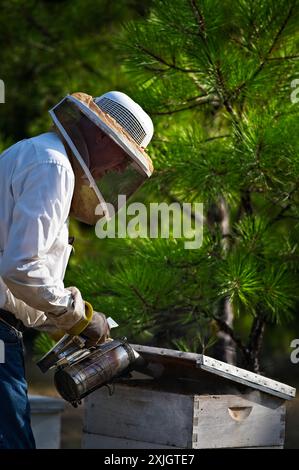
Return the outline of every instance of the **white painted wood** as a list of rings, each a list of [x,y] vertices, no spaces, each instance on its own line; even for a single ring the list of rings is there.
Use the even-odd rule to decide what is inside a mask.
[[[85,399],[85,418],[84,422],[85,446],[96,445],[101,441],[95,439],[94,434],[113,438],[111,442],[126,447],[132,443],[126,441],[137,441],[161,448],[171,447],[182,448],[226,448],[265,447],[283,446],[284,440],[285,418],[285,406],[282,400],[253,390],[245,396],[231,395],[204,395],[172,393],[123,384],[115,384],[115,393],[110,397],[106,388],[102,388]],[[105,445],[111,441],[105,439]]]
[[[45,414],[40,413],[32,415],[31,422],[32,429],[36,443],[36,449],[60,449],[61,433],[61,420],[59,415],[55,414]]]
[[[198,367],[211,373],[213,373],[233,381],[238,382],[272,395],[277,396],[286,400],[290,400],[296,396],[296,389],[280,382],[268,378],[226,363],[204,355],[199,355],[200,357],[198,364]]]
[[[242,449],[247,449],[245,450],[250,449],[248,450],[252,449],[254,450],[271,449],[282,449],[285,447],[283,446],[270,446],[266,447],[253,447],[239,448]]]
[[[62,399],[44,396],[33,395],[29,395],[29,398],[31,410],[31,424],[36,443],[37,449],[56,449],[60,448],[61,434],[61,414],[64,410],[65,404]]]
[[[201,354],[180,351],[133,344],[132,346],[149,364],[148,370],[158,377],[170,371],[172,366],[181,366],[181,372],[185,371],[183,367],[193,370],[193,376],[198,379],[202,378],[202,374],[213,374],[253,388],[278,397],[289,400],[296,396],[296,389],[290,386],[266,377],[254,373]],[[160,370],[158,371],[152,366],[160,364]]]
[[[260,403],[254,402],[245,398],[231,395],[216,396],[194,396],[193,448],[225,448],[232,447],[237,448],[252,447],[283,446],[284,440],[285,405],[279,400],[269,398],[266,402],[261,398]]]
[[[116,384],[114,394],[110,397],[106,388],[101,388],[86,398],[85,403],[85,410],[84,431],[91,433],[121,438],[128,438],[161,445],[183,447],[191,446],[192,436],[193,406],[193,396],[182,395],[132,387],[121,384]]]
[[[82,440],[82,448],[85,449],[180,449],[177,447],[167,446],[159,444],[155,444],[136,440],[122,438],[118,438],[89,433],[83,433]]]

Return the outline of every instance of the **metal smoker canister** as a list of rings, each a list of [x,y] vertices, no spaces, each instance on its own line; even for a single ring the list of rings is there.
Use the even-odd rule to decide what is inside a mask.
[[[58,391],[64,399],[75,405],[83,398],[95,390],[108,383],[127,369],[129,369],[131,363],[135,362],[140,357],[138,353],[134,351],[132,347],[125,341],[112,340],[106,349],[96,349],[87,356],[80,360],[57,370],[54,377],[55,385]]]

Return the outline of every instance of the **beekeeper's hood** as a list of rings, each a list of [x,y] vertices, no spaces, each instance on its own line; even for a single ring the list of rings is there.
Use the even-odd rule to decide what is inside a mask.
[[[153,135],[153,125],[151,119],[140,106],[124,93],[113,91],[96,98],[83,93],[77,93],[67,96],[53,108],[49,111],[55,125],[72,155],[72,164],[75,175],[75,189],[72,203],[71,214],[80,221],[93,225],[103,216],[109,220],[119,208],[118,196],[123,195],[129,198],[153,172],[152,162],[145,150]],[[102,174],[103,156],[101,161],[101,151],[96,157],[96,168],[94,168],[94,157],[92,165],[89,150],[103,132],[126,152],[126,160],[121,172],[117,169],[111,169],[107,171],[107,163]],[[89,133],[83,131],[87,124],[89,129]]]

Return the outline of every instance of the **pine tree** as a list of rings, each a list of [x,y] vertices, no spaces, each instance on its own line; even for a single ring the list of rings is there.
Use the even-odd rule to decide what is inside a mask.
[[[206,209],[206,219],[203,248],[194,252],[185,250],[181,241],[167,240],[127,241],[126,246],[134,255],[133,262],[129,255],[114,274],[110,289],[121,296],[121,303],[125,302],[130,321],[151,331],[157,344],[182,343],[182,338],[188,346],[197,340],[205,344],[204,333],[216,325],[219,331],[237,345],[247,366],[258,372],[263,332],[267,321],[281,322],[291,314],[296,304],[298,218],[297,213],[298,185],[298,108],[290,99],[292,81],[298,71],[298,1],[226,1],[154,1],[149,20],[128,25],[126,38],[127,66],[134,82],[133,92],[155,118],[157,131],[152,150],[155,156],[156,175],[148,189],[151,201],[160,194],[168,201],[204,201]],[[233,326],[233,316],[250,315],[251,327],[246,340],[238,338]],[[139,84],[139,93],[134,89]]]
[[[299,174],[298,104],[291,100],[293,80],[298,77],[299,11],[297,0],[221,0],[154,0],[148,19],[128,23],[122,43],[126,71],[133,85],[127,90],[155,119],[156,133],[150,149],[156,169],[155,175],[138,196],[149,202],[203,202],[205,209],[203,246],[196,250],[185,250],[183,239],[150,239],[104,240],[105,244],[117,248],[115,259],[109,264],[99,265],[92,261],[84,267],[81,288],[102,310],[116,317],[130,335],[155,345],[205,352],[216,340],[223,343],[226,361],[235,360],[229,349],[237,346],[239,363],[252,370],[260,372],[260,358],[265,326],[273,321],[279,327],[293,315],[298,304],[299,232],[298,218]],[[243,332],[238,329],[239,319],[244,319]]]

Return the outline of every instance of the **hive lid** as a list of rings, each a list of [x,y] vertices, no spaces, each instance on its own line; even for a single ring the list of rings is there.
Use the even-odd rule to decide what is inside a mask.
[[[296,394],[296,389],[287,385],[266,377],[212,358],[206,355],[154,347],[138,345],[131,345],[143,358],[149,364],[149,368],[155,377],[185,377],[192,378],[196,380],[200,379],[204,380],[211,374],[261,391],[287,400],[294,398]]]

